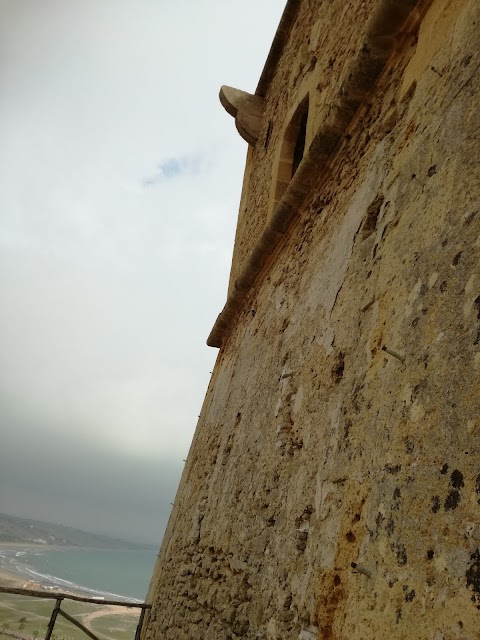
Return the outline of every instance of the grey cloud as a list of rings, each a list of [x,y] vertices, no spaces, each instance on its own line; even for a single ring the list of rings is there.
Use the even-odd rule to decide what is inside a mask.
[[[147,459],[108,451],[100,445],[98,449],[94,440],[83,441],[80,434],[68,435],[61,442],[56,438],[49,438],[40,432],[35,434],[29,433],[28,439],[8,438],[2,444],[2,463],[0,471],[0,500],[1,510],[15,515],[57,522],[78,528],[153,544],[159,544],[166,525],[183,465],[182,459],[161,458]]]
[[[154,0],[84,0],[78,3],[59,0],[4,0],[0,5],[0,169],[2,176],[0,199],[0,426],[0,510],[125,535],[137,534],[158,542],[194,428],[216,354],[205,346],[205,339],[225,298],[246,147],[218,102],[218,89],[224,82],[253,92],[285,0],[245,1],[239,13],[236,3],[213,0],[167,3]],[[142,188],[142,176],[160,188]],[[254,13],[256,29],[250,28]]]

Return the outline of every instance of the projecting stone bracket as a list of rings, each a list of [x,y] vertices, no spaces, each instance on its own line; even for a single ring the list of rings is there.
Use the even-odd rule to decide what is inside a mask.
[[[220,89],[219,97],[221,104],[230,115],[235,118],[236,127],[241,137],[251,145],[255,145],[259,135],[260,126],[264,108],[264,99],[259,96],[250,94],[246,92],[224,85]]]

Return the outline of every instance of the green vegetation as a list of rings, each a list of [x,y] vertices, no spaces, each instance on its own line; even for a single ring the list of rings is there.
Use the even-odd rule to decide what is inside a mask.
[[[49,620],[55,601],[33,598],[10,594],[0,594],[0,640],[43,638],[45,635]],[[63,610],[76,618],[100,638],[107,640],[133,640],[135,633],[139,612],[120,608],[115,609],[101,605],[96,605],[65,600],[62,604]],[[52,640],[87,640],[88,636],[62,617],[58,615]]]

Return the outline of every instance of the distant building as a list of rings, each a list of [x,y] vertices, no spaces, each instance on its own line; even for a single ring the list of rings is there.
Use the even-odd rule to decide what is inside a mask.
[[[220,99],[249,145],[227,302],[210,334],[209,344],[220,349],[149,592],[153,608],[143,633],[144,640],[225,640],[235,638],[286,640],[474,639],[479,637],[480,573],[480,7],[479,0],[289,0],[254,96],[225,86]]]

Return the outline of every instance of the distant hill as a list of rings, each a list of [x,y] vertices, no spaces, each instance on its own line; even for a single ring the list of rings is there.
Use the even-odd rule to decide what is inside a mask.
[[[69,546],[106,549],[150,549],[152,545],[144,545],[113,538],[103,535],[86,532],[66,526],[18,517],[0,513],[0,543],[25,543],[64,546]]]

